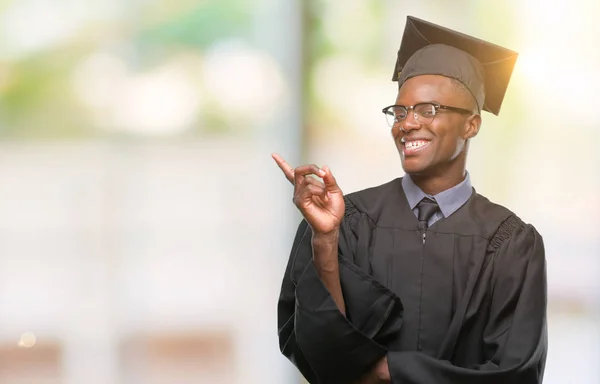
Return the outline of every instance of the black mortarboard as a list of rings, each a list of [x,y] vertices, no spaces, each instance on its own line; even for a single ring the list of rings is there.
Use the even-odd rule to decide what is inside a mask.
[[[492,113],[498,115],[507,88],[517,59],[518,53],[499,46],[408,15],[392,81],[398,81],[400,87],[407,79],[420,75],[435,74],[453,78],[462,82],[473,95],[478,104],[479,108]]]

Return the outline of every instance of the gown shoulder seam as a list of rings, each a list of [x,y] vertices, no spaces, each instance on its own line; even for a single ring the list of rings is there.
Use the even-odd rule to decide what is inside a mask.
[[[511,215],[504,220],[499,226],[489,242],[491,248],[495,250],[499,249],[504,242],[510,238],[516,228],[522,225],[522,222],[515,215]]]

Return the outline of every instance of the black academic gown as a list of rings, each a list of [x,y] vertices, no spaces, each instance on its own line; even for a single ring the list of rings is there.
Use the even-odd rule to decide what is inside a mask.
[[[304,220],[298,228],[283,281],[278,307],[279,347],[310,383],[350,383],[371,369],[374,364],[386,355],[393,384],[446,384],[467,383],[538,384],[542,382],[547,350],[545,253],[542,238],[534,227],[523,222],[509,210],[491,202],[474,191],[467,203],[449,217],[439,220],[427,230],[425,243],[402,189],[401,178],[383,185],[347,195],[345,216],[340,229],[339,251],[340,273],[347,317],[342,315],[318,275],[312,260],[311,229]]]

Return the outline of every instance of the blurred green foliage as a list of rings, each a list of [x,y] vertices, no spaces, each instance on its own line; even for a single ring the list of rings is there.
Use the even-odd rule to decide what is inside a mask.
[[[252,2],[239,0],[199,1],[175,0],[162,0],[144,4],[131,2],[122,6],[122,12],[112,20],[105,21],[103,25],[84,25],[70,37],[50,46],[3,62],[1,67],[4,79],[0,82],[0,139],[51,139],[122,136],[122,133],[106,131],[95,125],[92,118],[73,93],[72,79],[75,71],[80,63],[90,54],[96,51],[108,52],[119,57],[136,71],[142,71],[168,60],[172,55],[188,52],[199,55],[214,42],[224,38],[248,36],[252,23]],[[0,15],[11,4],[7,3],[0,8]],[[219,116],[209,116],[211,121],[220,121]],[[221,123],[217,127],[226,127]]]
[[[159,16],[167,9],[173,9],[173,1],[154,3],[151,9],[145,12],[151,15],[135,37],[136,43],[145,46],[149,45],[161,47],[182,47],[198,49],[205,49],[219,39],[235,37],[243,38],[249,34],[252,20],[252,2],[235,0],[221,0],[205,2],[192,3],[192,6],[182,5],[178,6],[179,12],[171,12],[168,18],[161,20]]]

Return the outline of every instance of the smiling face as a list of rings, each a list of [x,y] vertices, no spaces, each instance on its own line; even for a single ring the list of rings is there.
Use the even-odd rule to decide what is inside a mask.
[[[469,115],[439,108],[434,119],[428,124],[424,125],[415,120],[411,109],[405,119],[394,125],[391,131],[400,154],[403,168],[408,175],[432,176],[442,176],[450,172],[463,173],[466,161],[467,140],[478,133],[482,118],[476,113]],[[422,103],[432,103],[475,111],[473,98],[470,93],[454,80],[443,76],[435,75],[421,75],[409,79],[400,87],[395,105],[412,106]]]

